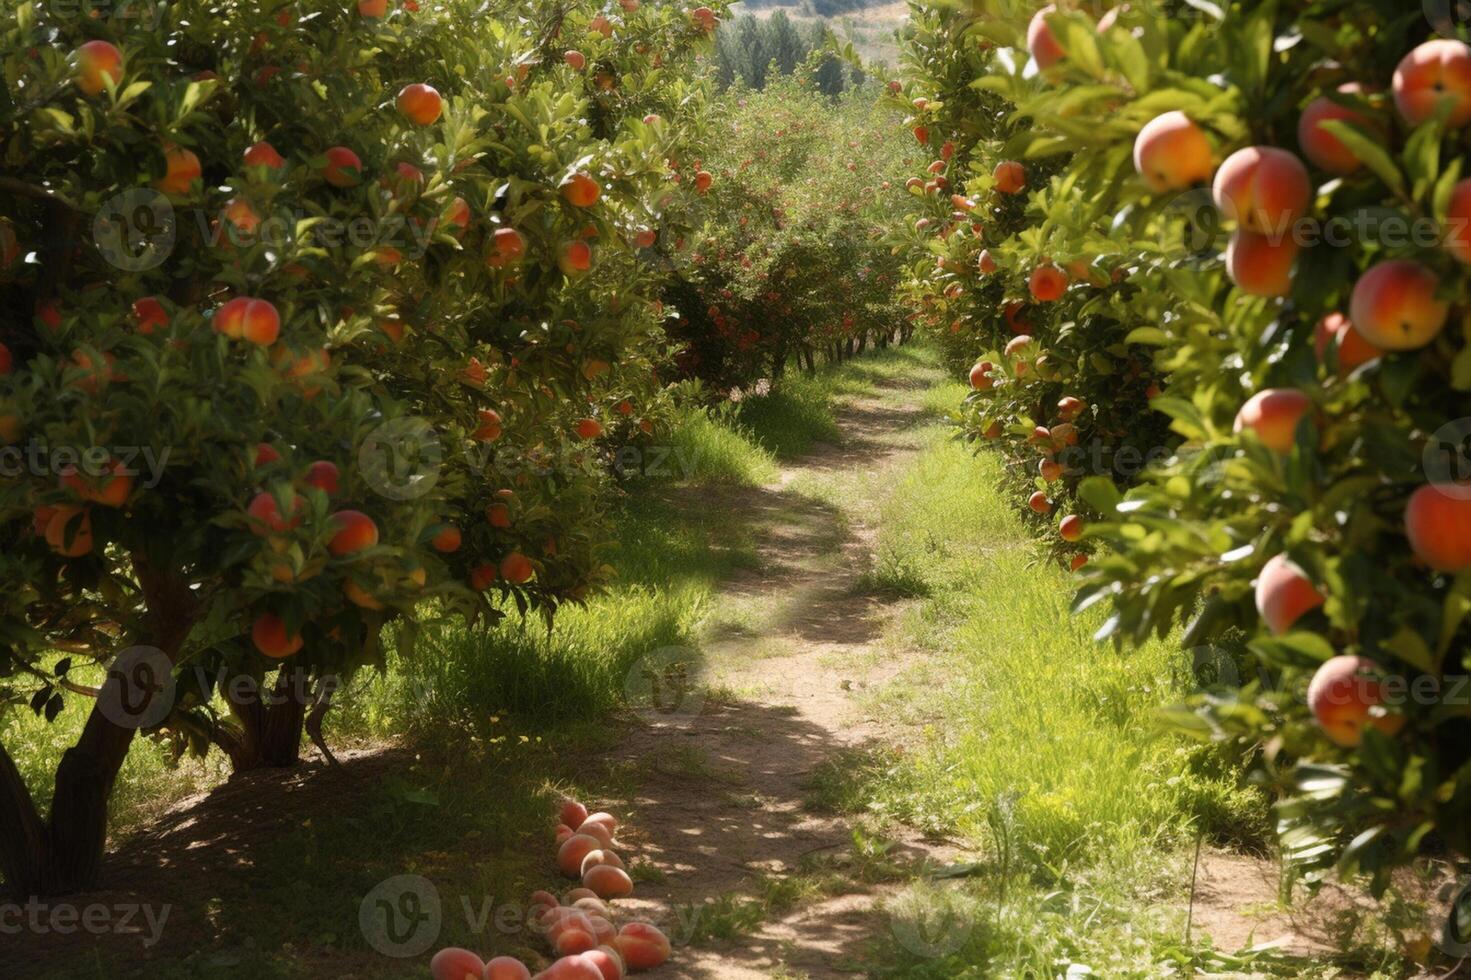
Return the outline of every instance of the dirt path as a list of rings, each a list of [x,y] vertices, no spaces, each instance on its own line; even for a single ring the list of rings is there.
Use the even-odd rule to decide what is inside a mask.
[[[875,513],[887,474],[900,472],[918,451],[922,387],[844,402],[837,415],[842,437],[784,468],[775,483],[733,492],[705,504],[750,514],[761,566],[727,583],[720,594],[707,643],[707,684],[719,694],[628,731],[612,764],[638,769],[640,789],[626,805],[639,862],[655,867],[663,881],[642,883],[627,911],[665,923],[677,940],[699,937],[699,946],[681,949],[661,976],[695,978],[837,977],[861,972],[855,957],[866,944],[893,940],[882,906],[886,886],[840,886],[853,844],[852,827],[843,819],[814,812],[807,804],[812,776],[843,753],[885,741],[890,726],[864,712],[859,695],[903,670],[908,656],[878,643],[901,604],[863,593],[863,574],[871,565],[875,528],[870,519],[846,515]],[[907,864],[953,860],[949,845],[915,838],[899,841],[884,857]],[[769,915],[757,903],[784,886],[795,893],[815,878],[828,885]],[[840,511],[796,489],[807,482],[827,488],[823,496],[851,502]]]

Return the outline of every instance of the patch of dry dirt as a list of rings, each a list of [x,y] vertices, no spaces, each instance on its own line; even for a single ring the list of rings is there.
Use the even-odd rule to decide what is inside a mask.
[[[901,403],[866,399],[850,402],[839,411],[840,440],[819,446],[765,487],[736,492],[718,505],[750,514],[758,535],[759,569],[735,576],[725,587],[725,594],[772,609],[762,630],[708,644],[709,670],[720,688],[742,696],[710,705],[687,725],[651,724],[628,730],[611,762],[645,768],[637,796],[623,803],[637,832],[637,858],[662,872],[663,883],[644,883],[626,909],[667,925],[677,941],[702,928],[700,904],[726,903],[710,914],[723,921],[732,902],[759,900],[764,881],[811,869],[816,861],[841,862],[854,840],[849,820],[808,809],[809,783],[819,768],[842,753],[883,743],[893,726],[864,712],[859,694],[903,671],[908,658],[874,646],[902,605],[862,593],[858,585],[870,562],[875,528],[859,516],[848,522],[829,507],[794,493],[791,487],[807,474],[854,485],[905,463],[918,449],[901,437],[922,420],[917,390],[905,393]],[[881,904],[892,886],[856,886],[851,891],[797,903],[794,911],[762,922],[749,934],[681,949],[668,967],[653,976],[729,980],[790,975],[823,978],[855,975],[865,946],[894,940]],[[958,854],[949,844],[906,835],[887,856],[913,865],[950,863]]]

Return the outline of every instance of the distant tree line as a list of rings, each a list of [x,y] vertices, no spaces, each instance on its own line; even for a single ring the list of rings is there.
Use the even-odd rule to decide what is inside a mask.
[[[717,35],[718,78],[723,88],[739,82],[754,90],[762,90],[772,75],[791,76],[801,69],[810,73],[814,87],[825,94],[837,96],[850,86],[862,84],[862,74],[828,52],[833,33],[825,22],[815,21],[805,27],[799,26],[782,10],[777,10],[764,20],[748,13],[722,25]]]
[[[745,0],[745,5],[752,8],[781,7],[793,8],[805,16],[833,17],[865,8],[874,4],[875,0],[801,0],[797,3],[792,0]]]

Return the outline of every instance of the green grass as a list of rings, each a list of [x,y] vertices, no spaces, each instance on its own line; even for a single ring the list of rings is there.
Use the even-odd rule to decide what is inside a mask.
[[[839,432],[833,413],[833,401],[837,380],[833,373],[825,372],[812,376],[796,373],[789,374],[767,392],[747,395],[729,411],[734,427],[750,434],[758,445],[778,459],[791,459],[806,453],[814,443],[837,439]]]
[[[875,561],[863,587],[911,599],[884,641],[891,650],[919,650],[916,665],[895,682],[869,695],[871,715],[905,721],[919,734],[903,748],[852,750],[817,770],[808,789],[810,807],[853,814],[879,840],[899,822],[963,843],[979,857],[952,878],[932,879],[923,869],[889,864],[876,844],[872,860],[910,882],[888,907],[892,930],[872,944],[869,976],[902,978],[1052,977],[1088,975],[1142,979],[1195,971],[1300,977],[1332,976],[1341,964],[1368,972],[1395,958],[1379,951],[1344,952],[1340,964],[1287,961],[1263,953],[1242,959],[1183,941],[1188,861],[1196,835],[1262,844],[1271,837],[1265,800],[1211,749],[1186,742],[1159,727],[1156,708],[1187,694],[1170,679],[1190,676],[1174,646],[1160,642],[1123,656],[1092,641],[1101,614],[1070,615],[1070,575],[1040,561],[1014,507],[1001,498],[999,464],[952,441],[944,424],[917,429],[919,456],[897,473],[881,471],[864,486],[841,487],[817,479],[800,488],[848,509],[878,510]],[[931,412],[962,397],[959,384],[936,385],[926,403]],[[884,366],[865,364],[855,383],[882,384]]]

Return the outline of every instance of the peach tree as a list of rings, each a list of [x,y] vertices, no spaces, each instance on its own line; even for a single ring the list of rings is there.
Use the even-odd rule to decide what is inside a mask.
[[[723,388],[781,374],[790,362],[814,369],[819,354],[834,361],[897,336],[904,325],[901,308],[893,296],[901,265],[882,237],[883,220],[900,199],[904,167],[901,149],[888,138],[889,110],[873,106],[874,92],[863,88],[839,100],[813,92],[811,65],[792,78],[772,82],[764,92],[731,89],[712,113],[693,179],[706,188],[689,242],[671,252],[676,276],[669,300],[679,316],[670,333],[682,345],[681,364],[687,372]]]
[[[95,884],[102,860],[110,789],[138,731],[199,751],[218,745],[238,768],[294,763],[304,727],[316,736],[337,680],[379,659],[382,625],[430,616],[492,618],[580,601],[603,575],[598,546],[605,474],[593,449],[609,429],[605,414],[651,429],[660,395],[662,270],[641,257],[641,240],[683,194],[666,163],[695,129],[702,99],[692,57],[708,46],[715,10],[626,2],[614,17],[592,4],[188,1],[94,10],[21,2],[0,13],[0,60],[7,77],[0,170],[0,437],[7,464],[0,482],[5,597],[0,600],[0,686],[50,719],[72,698],[92,699],[83,732],[61,760],[46,816],[0,746],[0,870],[10,891],[55,894]],[[575,45],[588,48],[594,74],[564,55]],[[84,668],[108,664],[100,684]]]
[[[1394,866],[1428,850],[1465,854],[1470,779],[1465,685],[1470,546],[1464,406],[1471,369],[1464,326],[1467,186],[1462,169],[1471,104],[1471,53],[1453,20],[1386,0],[1346,7],[1330,2],[1121,5],[1106,11],[996,1],[962,13],[919,10],[910,54],[912,81],[931,85],[957,71],[999,100],[1000,142],[969,162],[967,178],[979,187],[1007,160],[1052,175],[1031,187],[1024,222],[990,247],[1009,296],[1047,301],[1052,326],[1029,346],[974,351],[991,363],[966,415],[971,434],[983,438],[997,416],[1015,433],[1044,419],[1017,416],[1018,392],[1046,380],[1035,360],[1072,336],[1067,382],[1106,439],[1123,440],[1148,408],[1169,426],[1150,465],[1137,475],[1085,472],[1074,488],[1087,515],[1069,530],[1100,553],[1085,573],[1077,604],[1113,607],[1100,637],[1124,644],[1180,631],[1189,651],[1226,650],[1227,680],[1174,715],[1189,730],[1240,745],[1277,789],[1284,855],[1314,882],[1332,870],[1370,873],[1380,889]]]

